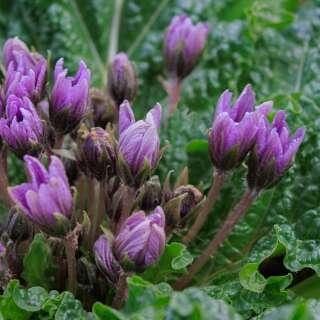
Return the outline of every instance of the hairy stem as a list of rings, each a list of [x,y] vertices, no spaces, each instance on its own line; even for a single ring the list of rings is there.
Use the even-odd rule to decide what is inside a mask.
[[[247,190],[238,204],[234,209],[228,216],[222,227],[203,252],[194,262],[189,269],[187,274],[183,276],[175,283],[174,288],[178,290],[181,290],[185,288],[198,272],[207,262],[207,261],[213,257],[219,247],[224,241],[231,232],[238,221],[242,218],[249,207],[251,205],[258,195],[258,192],[255,190]]]
[[[91,224],[92,224],[94,219],[95,205],[95,183],[94,178],[89,178],[87,179],[88,197],[88,201],[87,205],[88,211],[88,215],[90,219]]]
[[[120,309],[125,301],[126,301],[128,293],[127,282],[127,275],[124,273],[122,273],[119,278],[116,288],[116,292],[113,298],[112,305],[112,307],[116,309]]]
[[[167,90],[169,97],[169,101],[168,106],[169,104],[168,111],[168,115],[170,118],[173,114],[175,110],[180,98],[181,88],[181,82],[177,79],[172,79],[167,85]]]
[[[76,249],[72,239],[71,239],[67,237],[63,242],[64,242],[66,256],[67,260],[68,278],[67,287],[69,291],[75,295],[76,293],[77,280],[76,277],[76,262],[75,253]]]
[[[213,177],[213,182],[208,194],[207,198],[203,207],[198,214],[194,223],[182,240],[182,241],[186,246],[196,237],[206,221],[210,212],[216,201],[219,195],[221,189],[224,183],[226,178],[226,174],[220,171],[216,171]]]
[[[85,202],[85,182],[83,174],[82,176],[81,174],[78,180],[78,184],[79,198],[79,207],[80,213],[82,216],[82,211],[84,210]]]
[[[92,235],[92,243],[98,238],[99,232],[99,228],[103,220],[105,213],[105,180],[103,180],[100,182],[99,189],[99,203],[98,210],[94,224]]]

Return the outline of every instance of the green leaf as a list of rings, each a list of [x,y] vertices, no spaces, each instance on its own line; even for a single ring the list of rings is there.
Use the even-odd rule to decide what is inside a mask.
[[[12,297],[14,301],[19,308],[23,310],[31,312],[35,312],[41,310],[42,305],[46,300],[48,298],[48,294],[46,290],[44,288],[40,287],[35,287],[28,289],[24,289],[18,287],[18,286],[14,289]]]
[[[0,309],[3,319],[7,319],[22,320],[29,319],[29,318],[31,314],[26,310],[24,310],[18,307],[15,302],[13,298],[13,294],[15,290],[19,287],[19,281],[17,280],[12,280],[8,285],[3,294],[0,298]]]
[[[258,317],[257,320],[280,320],[284,319],[289,320],[314,320],[319,319],[320,307],[320,300],[310,300],[308,301],[297,301],[293,303],[276,308],[271,309]]]
[[[73,295],[69,292],[65,292],[64,291],[62,300],[56,312],[55,316],[55,320],[87,320],[87,316],[86,313],[83,308],[80,301],[75,299]]]
[[[28,252],[24,258],[23,262],[24,270],[22,274],[23,279],[27,282],[29,286],[41,286],[47,289],[54,288],[54,274],[56,267],[53,260],[51,248],[46,241],[43,235],[39,233],[35,235],[33,242],[31,244]]]
[[[192,263],[193,259],[192,255],[189,253],[184,245],[180,243],[174,242],[167,244],[164,252],[157,264],[149,268],[143,273],[142,277],[147,280],[157,283],[174,279],[178,273],[180,274],[186,271],[186,267]]]

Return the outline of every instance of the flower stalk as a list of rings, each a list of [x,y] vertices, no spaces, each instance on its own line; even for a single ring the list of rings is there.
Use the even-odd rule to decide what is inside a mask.
[[[178,290],[184,289],[194,277],[201,269],[207,262],[208,260],[212,258],[217,251],[219,247],[229,235],[239,220],[243,217],[247,210],[255,200],[258,195],[258,191],[254,189],[248,189],[244,194],[242,198],[238,204],[234,209],[228,216],[222,227],[215,236],[200,256],[194,262],[189,269],[187,274],[183,276],[175,283],[174,288]]]
[[[214,205],[217,200],[226,178],[226,173],[219,171],[215,171],[213,178],[213,182],[202,210],[198,214],[194,223],[189,230],[187,234],[183,238],[181,242],[187,245],[194,240],[203,226],[207,219],[210,212]]]

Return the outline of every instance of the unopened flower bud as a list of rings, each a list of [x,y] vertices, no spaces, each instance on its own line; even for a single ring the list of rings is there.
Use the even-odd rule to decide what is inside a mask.
[[[8,188],[9,193],[12,199],[22,211],[25,216],[38,226],[41,230],[50,235],[55,236],[64,236],[72,229],[73,225],[72,214],[73,200],[68,181],[63,165],[60,159],[55,156],[51,156],[51,160],[47,171],[39,160],[30,156],[25,156],[24,159],[28,175],[30,181],[17,186]]]
[[[247,85],[235,103],[233,107],[230,107],[232,95],[227,89],[220,97],[216,108],[216,112],[214,120],[208,136],[210,158],[214,166],[218,169],[222,171],[232,170],[240,165],[249,151],[253,148],[261,119],[265,117],[272,108],[272,102],[265,102],[254,110],[255,100],[255,95],[250,85]]]
[[[199,23],[193,26],[191,19],[185,15],[180,15],[173,18],[167,30],[165,38],[164,49],[164,55],[166,68],[171,78],[176,78],[181,80],[189,75],[196,65],[204,49],[208,34],[209,28],[207,23]]]
[[[36,110],[29,98],[26,97],[20,98],[11,94],[7,100],[6,113],[6,118],[0,119],[0,134],[2,138],[10,148],[17,156],[22,157],[26,154],[37,155],[42,151],[45,140],[45,133],[42,122],[38,115]]]
[[[127,100],[120,106],[119,125],[119,151],[117,164],[119,173],[125,183],[132,185],[140,186],[150,175],[153,169],[155,169],[161,154],[160,149],[160,141],[158,131],[160,127],[161,113],[162,109],[160,104],[158,104],[151,110],[147,114],[145,120],[135,121],[134,114]]]
[[[114,103],[106,96],[100,91],[96,89],[92,89],[90,93],[90,100],[93,118],[93,123],[95,127],[97,127],[106,128],[107,123],[113,123],[115,119],[115,115],[116,113]]]
[[[14,241],[20,240],[18,241],[20,241],[28,239],[32,233],[33,229],[32,226],[28,220],[14,207],[10,211],[7,223],[7,229],[9,237]]]
[[[137,200],[137,202],[139,206],[142,210],[147,211],[153,210],[158,206],[161,204],[162,197],[162,193],[160,181],[158,176],[154,176],[149,180],[140,188],[139,193]]]
[[[125,53],[118,53],[110,65],[108,71],[108,82],[107,80],[109,94],[112,97],[118,107],[125,100],[132,102],[137,92],[138,83],[136,74],[135,69],[133,65],[129,60]]]
[[[286,116],[284,111],[278,111],[271,126],[266,120],[261,123],[258,131],[256,144],[250,156],[248,163],[248,173],[247,180],[250,188],[259,190],[273,187],[282,178],[293,163],[295,154],[296,154],[304,138],[305,130],[304,128],[299,128],[294,135],[290,137],[289,129],[286,122]]]
[[[158,206],[151,215],[147,215],[142,211],[135,212],[128,218],[124,222],[115,240],[114,246],[115,254],[123,267],[132,270],[142,270],[155,263],[159,260],[164,250],[166,239],[164,228],[165,226],[165,217],[162,208]]]
[[[95,261],[98,267],[101,272],[105,277],[110,284],[110,285],[115,286],[118,282],[120,276],[123,270],[119,263],[113,254],[112,250],[113,244],[114,246],[114,241],[113,237],[111,233],[108,233],[101,235],[95,243],[94,248]]]
[[[63,69],[64,60],[61,58],[56,64],[54,72],[54,85],[51,94],[49,110],[50,117],[50,121],[55,129],[60,134],[66,134],[71,132],[77,127],[88,111],[88,100],[90,80],[91,75],[89,70],[84,62],[80,60],[80,65],[76,75],[72,77],[73,76],[67,76],[68,69]]]
[[[102,180],[110,176],[114,173],[115,169],[116,154],[115,152],[116,142],[113,136],[109,133],[103,129],[98,127],[92,128],[88,131],[84,125],[79,131],[80,136],[80,140],[78,146],[79,151],[78,156],[78,162],[79,166],[83,171],[87,175],[92,176],[98,180]]]
[[[12,38],[7,40],[4,46],[3,53],[3,58],[5,66],[7,70],[5,80],[4,91],[6,97],[13,94],[21,98],[25,96],[32,100],[32,102],[36,104],[44,97],[47,73],[47,62],[45,58],[39,54],[35,53],[31,53],[25,44],[17,38]]]
[[[195,187],[191,185],[184,185],[186,186],[181,186],[174,190],[174,197],[177,197],[181,195],[186,195],[181,202],[180,213],[181,218],[182,218],[186,217],[189,213],[203,198],[203,194]]]

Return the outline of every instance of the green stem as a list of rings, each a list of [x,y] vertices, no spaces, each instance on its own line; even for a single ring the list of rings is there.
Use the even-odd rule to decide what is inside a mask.
[[[123,0],[115,0],[115,7],[110,34],[109,38],[110,38],[108,51],[107,60],[107,64],[111,62],[117,52],[118,48],[119,33],[120,27],[121,15],[123,4]]]
[[[158,7],[154,12],[147,22],[144,27],[139,34],[134,42],[130,47],[128,50],[128,54],[129,56],[133,54],[133,53],[138,47],[143,39],[149,31],[159,16],[162,11],[168,3],[170,1],[168,0],[162,0]]]

